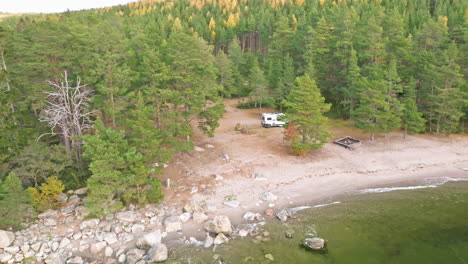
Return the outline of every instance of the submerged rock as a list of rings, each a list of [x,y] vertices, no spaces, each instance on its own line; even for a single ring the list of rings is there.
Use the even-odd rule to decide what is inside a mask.
[[[324,239],[317,237],[313,237],[315,238],[306,238],[304,241],[304,245],[308,248],[314,250],[322,250],[326,248],[326,242]]]

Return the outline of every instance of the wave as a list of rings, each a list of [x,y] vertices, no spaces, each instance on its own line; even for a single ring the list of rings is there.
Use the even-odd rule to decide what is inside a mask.
[[[398,187],[373,188],[360,190],[359,193],[381,193],[400,190],[411,190],[429,188],[435,188],[449,182],[468,181],[468,178],[457,178],[446,177],[442,178],[436,178],[438,179],[431,178],[425,179],[427,183],[425,185]]]

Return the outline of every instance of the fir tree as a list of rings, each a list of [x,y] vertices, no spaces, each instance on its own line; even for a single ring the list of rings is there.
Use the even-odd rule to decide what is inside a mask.
[[[30,199],[28,195],[23,188],[21,181],[14,173],[10,173],[2,183],[0,180],[0,229],[5,229],[9,228],[18,229],[22,228],[25,223],[33,217],[35,212],[30,204]]]

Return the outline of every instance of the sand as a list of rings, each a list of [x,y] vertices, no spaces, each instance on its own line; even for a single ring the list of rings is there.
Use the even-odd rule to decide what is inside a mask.
[[[289,152],[288,143],[282,140],[282,128],[264,128],[260,126],[260,112],[272,112],[272,109],[259,109],[244,110],[235,108],[239,100],[231,99],[225,101],[226,112],[214,137],[209,138],[197,132],[192,139],[200,150],[176,155],[165,171],[163,179],[170,178],[173,184],[171,188],[165,190],[167,204],[181,205],[194,196],[209,201],[217,206],[217,214],[226,214],[238,219],[247,210],[261,212],[269,206],[280,208],[289,206],[310,205],[334,201],[338,195],[355,193],[364,188],[393,185],[397,186],[409,181],[438,177],[468,177],[468,171],[463,169],[468,167],[468,135],[420,135],[403,137],[403,133],[398,131],[385,136],[380,134],[371,143],[369,135],[353,128],[345,121],[331,121],[330,125],[333,135],[331,141],[346,136],[352,136],[363,140],[363,144],[352,151],[332,143],[327,143],[322,149],[314,151],[302,158],[293,156]],[[278,196],[278,200],[269,204],[260,200],[261,194],[268,191]],[[236,198],[240,203],[240,208],[231,208],[222,204],[227,196]],[[237,123],[248,128],[246,134],[234,130]],[[223,180],[215,181],[212,174],[222,175]],[[198,187],[198,192],[190,194],[190,187]],[[223,154],[227,154],[230,159],[223,158]],[[261,179],[253,179],[254,174]]]

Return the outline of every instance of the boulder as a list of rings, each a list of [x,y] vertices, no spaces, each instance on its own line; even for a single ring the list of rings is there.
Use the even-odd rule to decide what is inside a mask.
[[[58,219],[56,218],[48,218],[44,219],[43,225],[46,226],[56,226],[58,223]]]
[[[156,244],[160,244],[162,239],[162,235],[160,230],[155,230],[155,231],[145,234],[137,240],[136,244],[137,248],[142,249],[148,249],[156,245]]]
[[[99,254],[107,245],[108,244],[104,241],[100,241],[102,242],[97,242],[92,244],[90,248],[91,253],[94,254]]]
[[[186,212],[192,213],[197,212],[202,212],[203,210],[201,206],[197,203],[194,201],[188,201],[184,206],[183,211]]]
[[[84,229],[88,228],[92,229],[97,227],[99,224],[100,220],[98,219],[92,219],[84,221],[80,224],[80,230],[84,230]]]
[[[214,240],[214,244],[217,245],[218,245],[229,242],[229,240],[223,233],[219,233],[221,234],[218,234]]]
[[[12,259],[13,257],[14,256],[8,253],[3,253],[1,254],[0,255],[0,263],[6,263]]]
[[[322,250],[326,248],[326,242],[324,239],[317,237],[313,237],[315,238],[306,238],[304,241],[304,245],[308,248],[314,250]]]
[[[173,232],[178,231],[182,229],[182,224],[180,219],[179,216],[172,216],[168,217],[164,220],[164,224],[166,228],[166,232]]]
[[[278,197],[272,193],[270,192],[267,192],[263,193],[260,197],[260,199],[264,201],[271,202],[276,201]]]
[[[116,243],[118,242],[118,238],[116,234],[112,232],[109,232],[104,234],[103,239],[103,240],[108,243],[107,244],[111,245]]]
[[[40,214],[38,216],[39,219],[53,218],[57,218],[59,215],[60,214],[56,211],[51,209],[49,209]]]
[[[182,214],[179,217],[182,222],[187,222],[192,217],[192,213],[187,212]]]
[[[228,235],[232,233],[232,226],[230,221],[228,217],[223,215],[219,216],[216,216],[205,224],[205,228],[208,232],[217,233],[215,234],[221,233],[226,234]]]
[[[150,263],[157,262],[162,262],[168,259],[168,252],[167,248],[165,244],[158,244],[154,246],[149,250],[147,255]]]
[[[211,247],[214,243],[214,238],[209,235],[209,233],[207,233],[207,235],[206,239],[204,243],[204,247],[207,248]]]
[[[77,206],[74,211],[75,211],[75,216],[78,217],[82,218],[88,215],[89,214],[89,210],[85,207],[83,206]]]
[[[2,230],[0,230],[0,248],[4,248],[10,246],[13,242],[15,240],[15,236],[13,232],[6,231]]]
[[[287,209],[283,209],[276,213],[276,217],[282,221],[286,221],[290,215],[289,211]]]
[[[84,262],[82,258],[83,257],[78,256],[74,256],[76,257],[73,257],[67,260],[67,264],[83,264]]]
[[[10,247],[6,247],[5,246],[4,251],[11,254],[14,254],[20,251],[20,248],[17,246],[8,246]]]
[[[77,195],[83,195],[87,193],[88,192],[88,188],[86,187],[82,188],[81,188],[74,191],[74,194]]]
[[[138,218],[137,214],[135,212],[131,211],[126,211],[122,212],[119,212],[115,214],[115,216],[118,220],[128,222],[133,222],[137,220]]]
[[[73,213],[76,207],[76,203],[72,203],[72,204],[67,205],[61,208],[60,210],[62,214],[69,214]]]
[[[142,224],[134,224],[131,229],[132,233],[135,234],[139,234],[144,232],[145,228],[146,227]]]
[[[208,219],[208,217],[205,213],[201,212],[194,212],[192,217],[195,223],[200,224],[204,222],[204,221]]]
[[[118,263],[125,263],[126,261],[126,255],[124,254],[122,254],[118,256]]]
[[[142,259],[145,253],[145,251],[140,249],[132,249],[128,251],[126,255],[126,263],[129,264],[135,264],[141,259]]]
[[[61,193],[57,196],[56,200],[61,203],[66,203],[68,199],[68,197],[65,193]]]
[[[252,212],[247,212],[243,215],[243,219],[248,221],[252,221],[255,220],[256,216],[256,214]]]
[[[104,251],[104,256],[107,257],[111,257],[114,251],[113,250],[111,247],[107,246]]]
[[[45,259],[45,263],[48,264],[65,264],[66,262],[67,257],[65,254],[61,253],[52,253]]]
[[[65,238],[62,239],[59,245],[59,248],[64,248],[71,244],[71,241],[69,239],[65,237]]]

